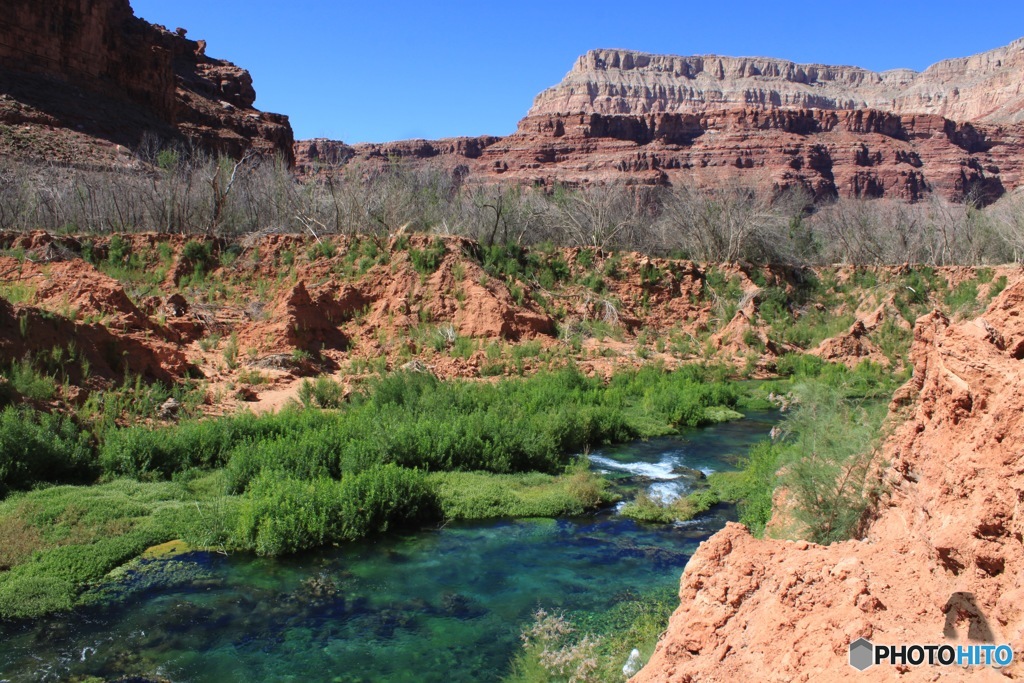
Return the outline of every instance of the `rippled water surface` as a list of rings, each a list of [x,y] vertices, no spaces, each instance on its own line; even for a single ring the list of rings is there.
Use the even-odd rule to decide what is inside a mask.
[[[723,507],[696,521],[675,527],[639,525],[607,511],[587,518],[460,524],[407,536],[394,536],[280,561],[196,552],[172,561],[153,561],[134,573],[108,604],[29,624],[0,624],[0,682],[63,680],[76,676],[156,675],[176,681],[490,681],[500,679],[517,647],[520,628],[536,607],[603,612],[624,597],[673,587],[695,546],[723,525],[732,511]],[[626,496],[642,487],[666,499],[686,492],[706,473],[734,468],[738,456],[769,431],[777,415],[759,412],[743,420],[672,437],[608,448],[590,455],[593,462]]]

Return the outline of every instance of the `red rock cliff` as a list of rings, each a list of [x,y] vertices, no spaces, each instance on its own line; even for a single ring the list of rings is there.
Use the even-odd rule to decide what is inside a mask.
[[[1020,185],[1024,160],[1024,40],[974,57],[942,61],[920,74],[906,69],[877,73],[854,67],[797,64],[769,58],[679,57],[600,49],[583,55],[561,83],[541,93],[515,133],[503,139],[422,141],[347,146],[323,140],[297,146],[299,165],[314,165],[320,150],[345,148],[345,155],[330,157],[339,163],[385,164],[392,156],[457,169],[472,181],[538,184],[600,182],[711,186],[733,183],[781,188],[803,187],[818,197],[895,197],[913,201],[934,192],[954,200],[973,192],[990,201]]]
[[[1024,677],[1024,667],[1017,662],[1005,669],[878,666],[861,673],[848,665],[848,644],[860,636],[881,644],[964,642],[986,639],[1011,644],[1018,656],[1024,649],[1024,467],[1024,278],[1002,293],[981,318],[953,325],[938,312],[918,320],[912,353],[914,377],[896,396],[913,401],[910,417],[885,442],[883,479],[889,491],[865,538],[824,547],[811,544],[753,539],[743,526],[731,524],[699,547],[681,578],[680,605],[649,664],[634,678],[635,683],[756,680],[760,681],[1001,680]],[[983,622],[962,605],[949,606],[954,593],[972,595]]]
[[[128,0],[9,0],[5,5],[0,50],[0,123],[43,127],[39,135],[70,136],[81,134],[133,147],[148,130],[163,138],[185,137],[212,151],[238,155],[250,149],[292,157],[293,136],[287,117],[260,112],[253,108],[256,97],[250,73],[232,64],[205,56],[205,42],[188,40],[183,29],[173,33],[135,17]]]
[[[932,114],[956,120],[1003,124],[1024,122],[1024,97],[1020,86],[1024,77],[1024,39],[979,55],[941,61],[920,73],[904,68],[879,73],[855,67],[803,64],[773,58],[700,55],[687,57],[611,49],[593,50],[580,57],[562,81],[538,95],[528,115],[590,113],[613,115],[642,115],[652,113],[691,113],[714,109],[740,108],[770,110],[779,108],[840,110],[877,109],[899,114]]]

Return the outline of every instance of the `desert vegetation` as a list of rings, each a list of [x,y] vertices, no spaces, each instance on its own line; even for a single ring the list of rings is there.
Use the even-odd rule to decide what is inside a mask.
[[[688,520],[724,501],[737,505],[739,520],[760,537],[773,514],[773,496],[777,487],[786,489],[788,506],[782,517],[791,519],[792,529],[779,529],[779,533],[826,544],[854,537],[865,514],[879,492],[867,489],[867,474],[874,457],[891,393],[908,376],[865,361],[851,369],[841,364],[827,364],[811,356],[800,356],[782,366],[786,379],[760,383],[752,395],[760,400],[783,395],[787,410],[774,438],[752,447],[737,472],[715,472],[707,478],[706,486],[667,504],[642,494],[622,508],[622,514],[642,521],[664,523]]]
[[[262,232],[387,236],[404,231],[466,236],[488,247],[498,244],[575,246],[634,251],[711,262],[751,261],[756,263],[888,265],[902,263],[933,265],[1004,263],[1024,258],[1024,202],[1018,194],[1008,195],[987,208],[970,196],[961,204],[934,197],[914,204],[890,200],[834,200],[816,204],[800,190],[776,191],[762,186],[728,186],[717,189],[605,186],[529,188],[465,183],[462,172],[441,167],[405,167],[398,159],[385,166],[315,167],[299,180],[282,160],[249,155],[240,160],[214,157],[189,147],[163,148],[149,140],[136,151],[135,160],[119,171],[98,171],[4,160],[0,165],[0,230],[43,230],[82,233],[150,231],[230,237]]]
[[[171,427],[128,426],[93,432],[70,420],[9,406],[0,416],[0,470],[5,498],[0,503],[0,532],[6,540],[0,562],[0,614],[9,617],[28,616],[67,608],[89,597],[85,591],[111,569],[153,545],[177,538],[199,547],[281,555],[355,539],[397,527],[439,524],[446,519],[575,514],[611,501],[603,481],[578,463],[577,454],[590,447],[705,424],[718,418],[714,408],[736,408],[749,399],[737,385],[719,381],[721,369],[694,366],[669,374],[656,367],[618,375],[607,385],[571,369],[492,384],[441,381],[422,373],[396,373],[378,379],[338,411],[296,407],[263,417],[248,415],[185,422]]]
[[[786,533],[825,544],[854,536],[878,493],[867,485],[889,395],[910,373],[908,354],[917,317],[937,307],[953,317],[972,317],[1004,289],[1019,254],[1022,210],[1013,196],[993,205],[841,201],[815,205],[800,193],[725,189],[598,187],[516,188],[472,185],[438,169],[322,169],[298,181],[283,164],[251,156],[231,162],[181,150],[153,150],[124,173],[8,164],[0,170],[0,314],[9,319],[0,388],[0,617],[33,617],[90,602],[107,573],[160,543],[179,539],[192,547],[273,557],[309,551],[403,528],[424,528],[458,520],[582,514],[616,500],[580,454],[592,448],[737,418],[745,408],[789,405],[777,437],[751,449],[738,471],[711,474],[702,488],[668,504],[641,494],[620,513],[646,523],[677,523],[728,503],[755,533]],[[527,628],[511,680],[614,680],[621,672],[626,642],[652,647],[672,599],[657,602],[626,600],[608,623],[541,611]],[[60,290],[68,263],[103,287],[106,299],[71,298]],[[245,410],[246,396],[288,389],[288,407],[258,416]],[[769,524],[778,486],[786,487],[785,530]],[[157,360],[132,366],[143,351]]]

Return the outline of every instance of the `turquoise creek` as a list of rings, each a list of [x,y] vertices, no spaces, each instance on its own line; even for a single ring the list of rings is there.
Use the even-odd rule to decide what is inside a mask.
[[[519,632],[537,608],[599,614],[626,598],[673,590],[687,561],[698,545],[733,517],[733,509],[721,506],[691,522],[672,526],[640,525],[606,510],[589,517],[557,520],[537,519],[455,524],[410,535],[393,535],[284,559],[196,552],[168,559],[141,561],[106,588],[95,606],[29,623],[0,623],[0,681],[18,682],[137,676],[180,682],[282,681],[409,682],[479,682],[500,680],[520,645]],[[734,469],[750,445],[765,437],[779,416],[769,412],[671,437],[607,448],[591,455],[592,466],[610,478],[626,497],[642,488],[663,500],[688,492],[707,472]]]

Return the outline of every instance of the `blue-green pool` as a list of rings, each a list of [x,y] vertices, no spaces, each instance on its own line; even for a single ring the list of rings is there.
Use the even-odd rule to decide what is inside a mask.
[[[144,676],[181,682],[333,681],[472,682],[500,680],[519,644],[520,629],[537,607],[600,613],[625,597],[673,588],[696,546],[723,525],[733,512],[724,506],[693,522],[667,527],[635,524],[608,510],[585,518],[505,521],[453,525],[403,536],[392,536],[293,558],[273,560],[202,553],[147,564],[104,604],[32,623],[0,623],[0,681],[55,681],[89,677]],[[731,468],[752,443],[765,437],[777,419],[776,413],[755,413],[742,420],[671,437],[613,447],[591,454],[593,463],[628,495],[642,487],[666,498],[686,492],[703,473]]]

